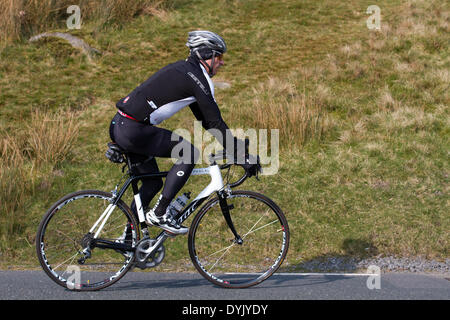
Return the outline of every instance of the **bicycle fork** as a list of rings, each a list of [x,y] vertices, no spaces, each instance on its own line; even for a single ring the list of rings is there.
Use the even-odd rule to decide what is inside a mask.
[[[227,200],[227,192],[226,190],[222,190],[217,192],[219,200],[219,204],[223,215],[226,221],[228,226],[233,234],[235,238],[233,241],[237,244],[241,245],[243,244],[243,240],[237,232],[235,228],[230,214],[230,210],[234,209],[234,205],[228,205]]]

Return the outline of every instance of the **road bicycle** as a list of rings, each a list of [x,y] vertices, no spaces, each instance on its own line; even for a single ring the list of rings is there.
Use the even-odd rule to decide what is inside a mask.
[[[156,227],[161,232],[154,238],[150,237],[149,227],[145,222],[145,214],[138,191],[138,181],[143,178],[167,177],[168,172],[136,175],[136,163],[132,163],[129,154],[113,143],[109,143],[110,161],[124,164],[122,171],[127,170],[121,180],[128,177],[119,189],[118,183],[113,191],[83,190],[66,195],[53,204],[41,221],[36,235],[36,252],[42,268],[51,279],[61,286],[77,291],[90,291],[103,289],[117,282],[130,270],[136,267],[142,269],[157,267],[163,260],[165,255],[164,240],[175,235]],[[210,175],[210,182],[203,191],[174,216],[180,225],[200,207],[189,228],[188,239],[189,254],[194,266],[203,277],[218,286],[228,288],[244,288],[256,285],[268,278],[279,268],[287,254],[290,234],[287,220],[281,209],[268,197],[252,191],[236,191],[232,189],[242,184],[248,177],[247,172],[230,184],[230,169],[237,164],[229,161],[219,165],[216,161],[227,159],[223,151],[217,155],[211,154],[209,158],[210,166],[203,168],[194,168],[191,175]],[[122,198],[131,184],[137,209],[137,218]],[[226,171],[225,184],[221,169]]]

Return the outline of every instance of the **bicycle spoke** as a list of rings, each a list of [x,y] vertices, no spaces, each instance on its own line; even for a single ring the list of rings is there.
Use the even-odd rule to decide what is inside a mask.
[[[79,253],[77,251],[77,253],[64,261],[52,269],[56,270],[67,261],[70,260],[71,260],[72,263],[75,258]]]
[[[76,249],[79,245],[79,243],[78,243],[73,239],[68,236],[64,233],[58,230],[56,230],[56,232],[57,234],[62,236],[67,239],[75,245],[75,247]]]
[[[252,231],[251,230],[246,234],[244,235],[243,239],[249,234],[253,233],[268,226],[273,224],[274,223],[278,222],[278,220],[275,220],[267,224],[260,227],[259,228]],[[280,230],[282,230],[281,228]]]
[[[49,260],[53,261],[58,259],[55,259],[62,255],[72,252],[73,252],[73,250],[67,249],[68,250],[60,251],[56,254],[50,255],[47,256],[48,260]]]
[[[233,244],[227,247],[213,253],[207,256],[208,257],[212,256],[220,252],[225,251],[216,261],[213,266],[211,266],[209,270],[212,271],[217,264],[232,247],[236,245],[234,242]],[[242,236],[242,240],[244,240],[248,235],[266,227],[272,224],[277,222],[277,220],[275,220],[258,228],[254,230],[252,229],[262,220],[263,216],[252,226],[252,227],[247,233]]]
[[[232,245],[228,247],[224,253],[218,258],[212,267],[210,267],[210,271],[212,271],[216,265],[223,257],[229,250],[229,249],[235,245],[236,244],[232,244]]]
[[[251,232],[256,225],[261,221],[263,217],[261,217],[250,229],[245,235],[244,233],[243,240],[250,232],[251,234]]]
[[[223,251],[226,250],[231,247],[235,245],[235,243],[233,243],[233,244],[227,247],[215,252],[211,254],[206,257],[207,258]]]

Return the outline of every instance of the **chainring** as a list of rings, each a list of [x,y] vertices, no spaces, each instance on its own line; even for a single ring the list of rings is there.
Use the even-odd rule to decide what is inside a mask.
[[[165,256],[165,249],[162,243],[157,249],[150,253],[150,254],[146,252],[156,243],[156,239],[142,239],[138,244],[135,251],[135,266],[141,269],[152,268],[158,266],[163,260]]]

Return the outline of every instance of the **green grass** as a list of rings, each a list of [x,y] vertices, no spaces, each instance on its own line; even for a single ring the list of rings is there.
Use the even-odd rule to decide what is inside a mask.
[[[62,109],[75,116],[79,127],[76,137],[64,159],[37,165],[33,155],[25,152],[19,166],[10,163],[18,160],[2,155],[1,234],[1,266],[37,266],[33,243],[38,223],[48,207],[65,193],[88,188],[112,190],[121,175],[119,167],[107,162],[104,155],[109,123],[115,112],[114,103],[166,63],[186,58],[187,49],[184,45],[188,30],[209,29],[224,36],[229,47],[224,66],[216,78],[233,84],[229,90],[216,90],[216,97],[226,121],[232,128],[272,128],[270,119],[258,123],[253,115],[271,108],[295,107],[303,103],[309,110],[315,107],[322,120],[320,134],[314,130],[306,132],[304,140],[292,142],[287,135],[297,135],[296,123],[285,123],[286,134],[280,137],[280,170],[276,176],[263,176],[260,182],[249,180],[241,187],[261,192],[272,198],[286,212],[291,230],[291,246],[285,265],[289,270],[300,269],[304,261],[336,255],[358,257],[381,255],[418,256],[443,260],[449,257],[449,136],[448,85],[449,81],[448,12],[440,1],[380,1],[382,31],[369,31],[366,26],[368,1],[350,1],[343,3],[332,1],[178,1],[162,16],[139,16],[125,25],[106,28],[100,32],[94,23],[87,22],[74,33],[104,53],[91,63],[84,55],[60,40],[48,40],[33,44],[23,41],[10,44],[0,51],[0,138],[13,142],[22,150],[30,147],[19,139],[27,134],[27,125],[36,109],[49,117]],[[166,263],[159,268],[167,268],[188,257],[186,238],[178,237],[166,243]],[[187,108],[164,123],[167,129],[192,128],[192,116]],[[208,181],[202,177],[191,177],[187,189],[195,193]],[[169,169],[170,161],[161,159],[161,169]]]

